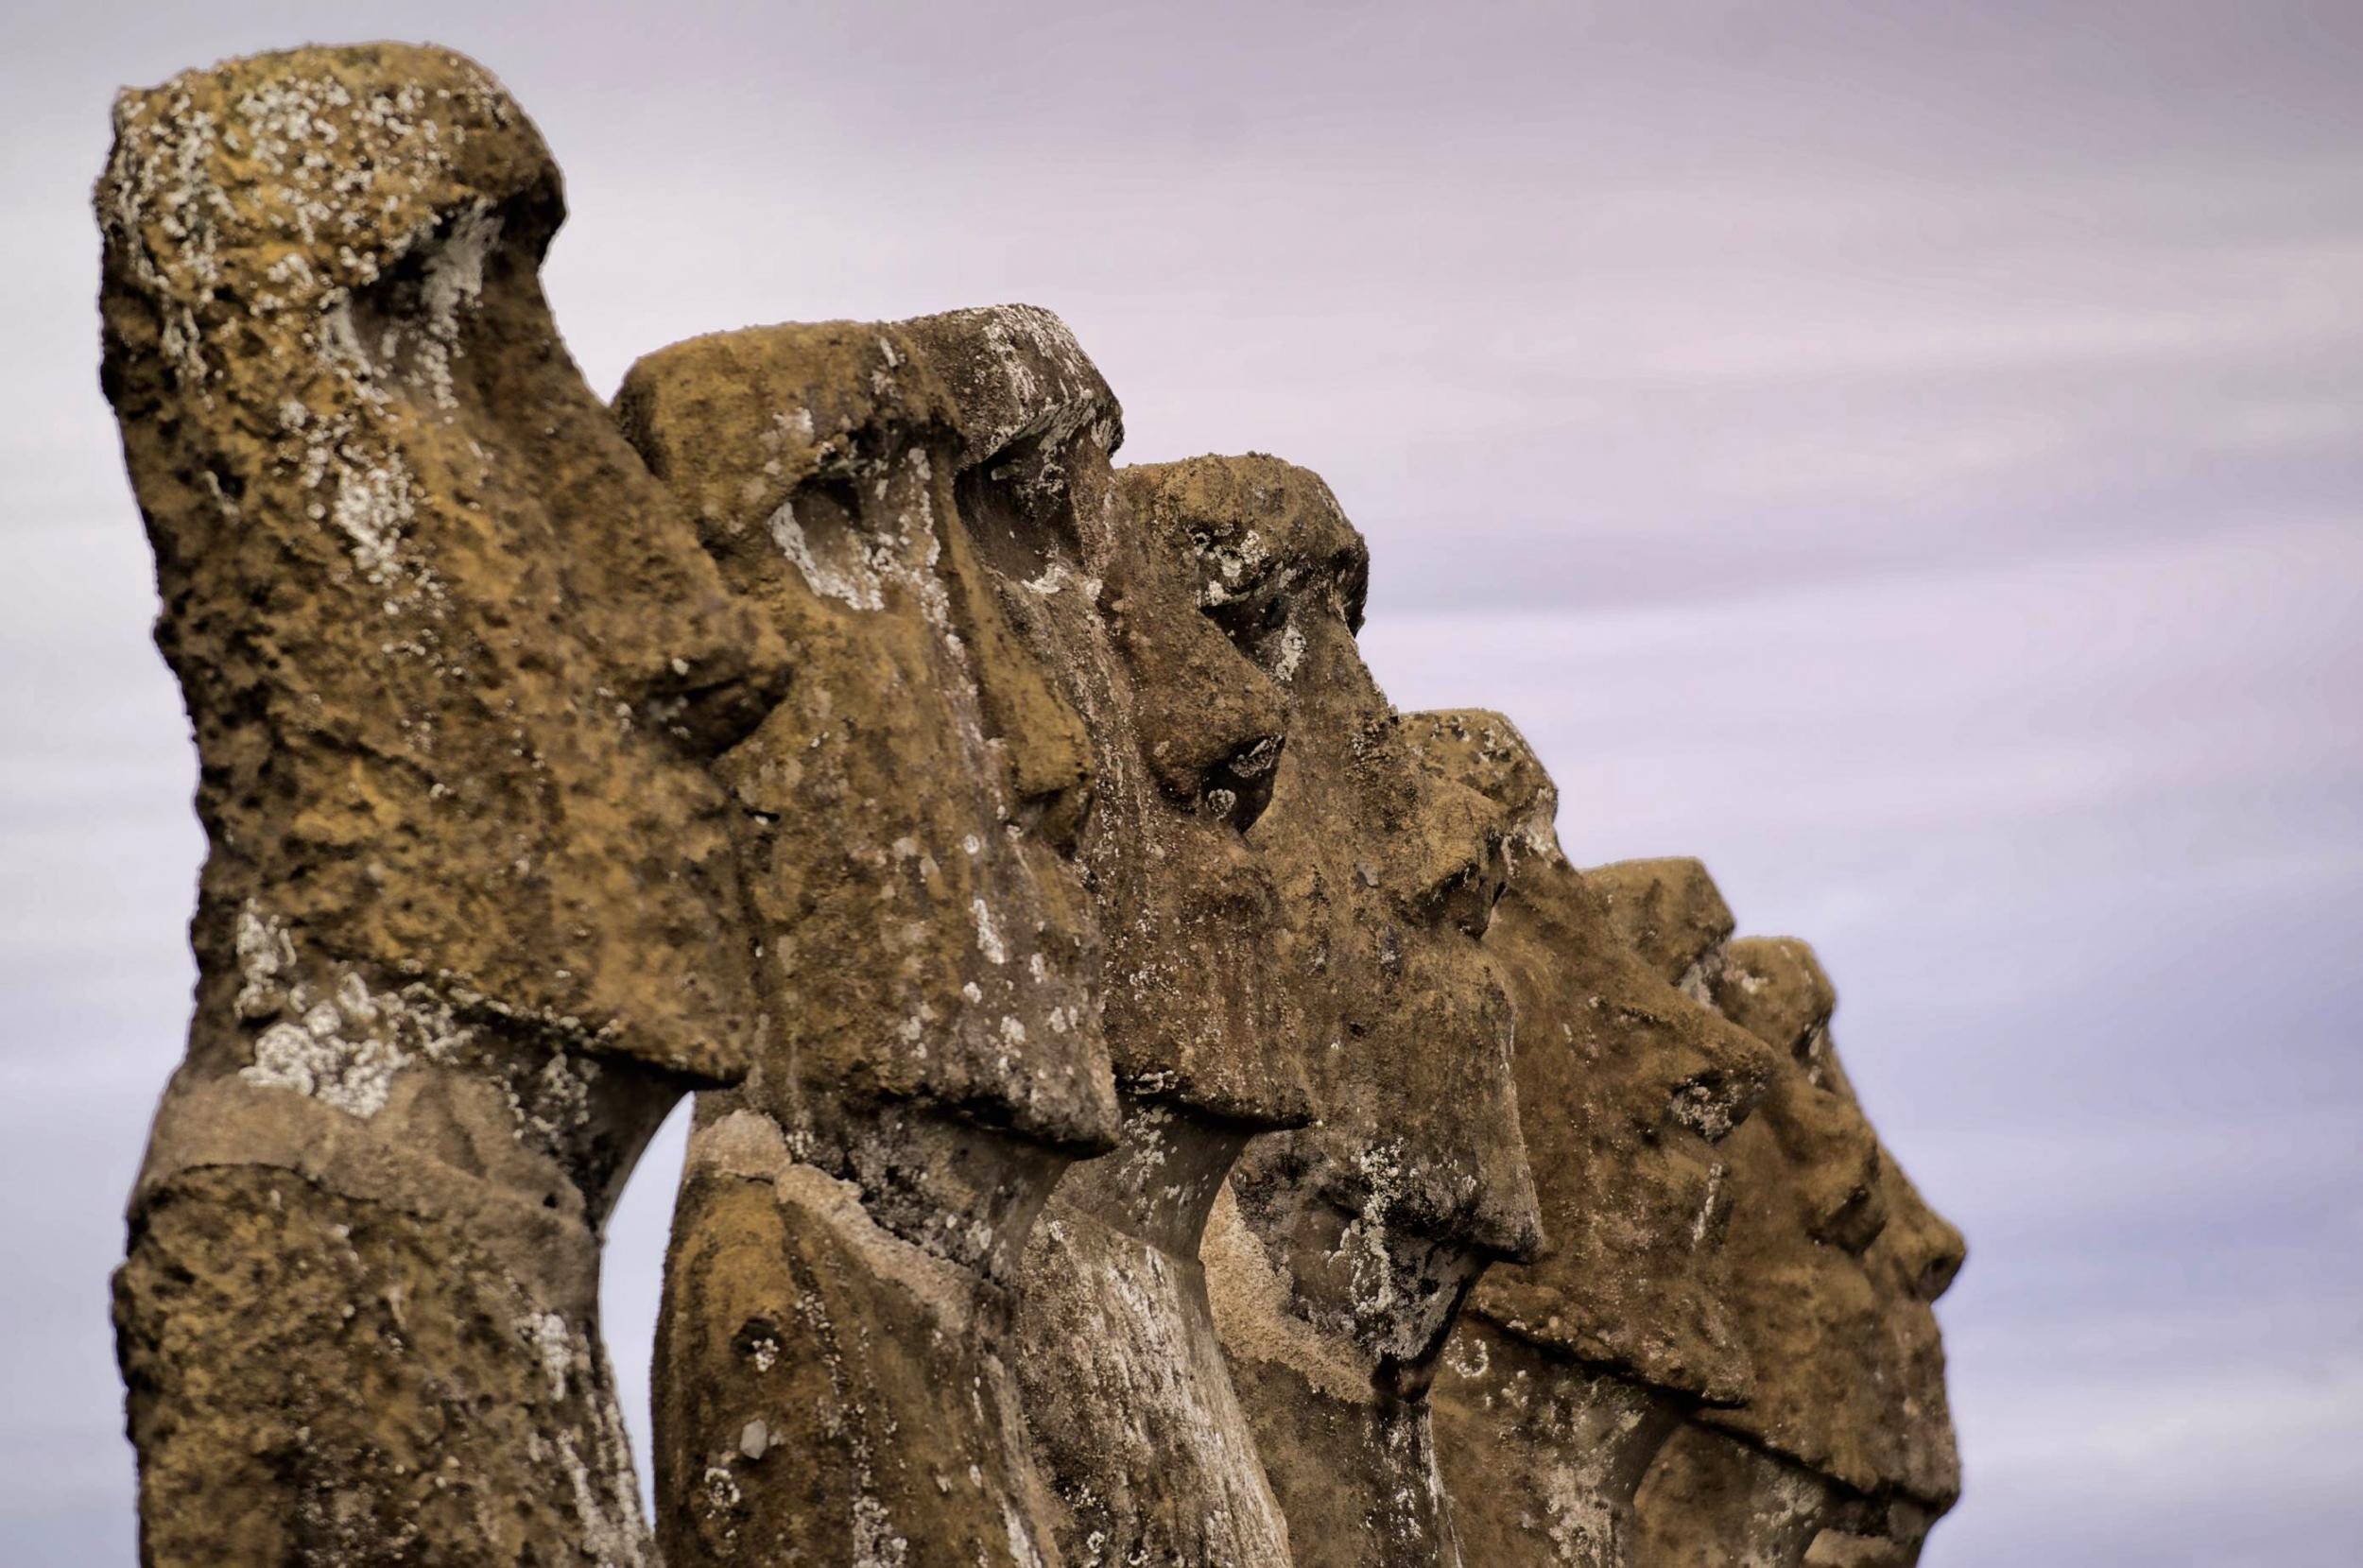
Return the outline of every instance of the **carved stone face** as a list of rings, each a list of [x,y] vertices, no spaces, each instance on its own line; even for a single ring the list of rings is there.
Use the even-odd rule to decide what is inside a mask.
[[[1509,977],[1519,1021],[1519,1097],[1551,1250],[1532,1265],[1492,1271],[1473,1298],[1472,1310],[1520,1337],[1661,1389],[1728,1404],[1745,1393],[1749,1365],[1726,1300],[1723,1246],[1732,1191],[1718,1143],[1749,1111],[1774,1068],[1770,1050],[1709,1007],[1692,969],[1729,936],[1731,917],[1695,863],[1660,862],[1673,890],[1657,905],[1645,946],[1618,928],[1599,887],[1563,859],[1551,826],[1557,793],[1521,733],[1498,714],[1468,712],[1412,715],[1430,766],[1488,794],[1517,820],[1509,882],[1488,939]]]
[[[1309,1114],[1302,1065],[1281,1027],[1268,959],[1283,914],[1268,870],[1241,838],[1265,809],[1281,753],[1285,707],[1273,682],[1198,613],[1196,575],[1132,522],[1108,461],[1121,432],[1116,403],[1063,326],[1044,312],[998,309],[962,312],[905,324],[951,387],[968,439],[959,456],[955,495],[1010,626],[1078,717],[1094,777],[1094,806],[1078,836],[1078,853],[1105,947],[1100,975],[1106,1037],[1118,1084],[1134,1100],[1165,1102],[1250,1128],[1300,1124]],[[1026,388],[1072,388],[1053,398]]]
[[[1757,1364],[1757,1390],[1727,1422],[1860,1493],[1900,1493],[1940,1513],[1958,1497],[1960,1472],[1944,1386],[1941,1344],[1931,1304],[1950,1286],[1966,1255],[1960,1232],[1929,1209],[1866,1121],[1828,1035],[1835,992],[1808,947],[1787,939],[1733,942],[1712,985],[1722,1010],[1779,1049],[1783,1067],[1758,1113],[1759,1129],[1733,1140],[1734,1179],[1746,1185],[1733,1232],[1734,1305]]]
[[[117,100],[117,142],[97,191],[104,232],[105,382],[158,559],[159,644],[181,678],[202,761],[198,802],[211,843],[194,943],[202,971],[188,1060],[167,1091],[130,1209],[115,1322],[143,1475],[142,1556],[151,1562],[316,1561],[423,1554],[476,1561],[644,1559],[625,1428],[597,1332],[600,1232],[617,1187],[686,1081],[723,1082],[746,1071],[759,1015],[727,799],[705,766],[764,714],[786,673],[778,635],[727,590],[687,517],[633,456],[563,350],[536,273],[561,213],[559,170],[521,109],[479,66],[445,51],[381,44],[233,60]]]
[[[1127,470],[1120,477],[1133,511],[1168,550],[1196,562],[1201,610],[1279,685],[1288,703],[1288,733],[1268,807],[1248,835],[1273,869],[1288,921],[1273,951],[1288,975],[1286,1028],[1311,1073],[1318,1126],[1253,1144],[1233,1178],[1242,1211],[1260,1234],[1290,1254],[1299,1310],[1356,1340],[1384,1365],[1416,1365],[1433,1353],[1469,1282],[1491,1258],[1530,1253],[1538,1241],[1532,1185],[1518,1135],[1508,995],[1479,943],[1500,884],[1507,817],[1493,802],[1426,769],[1354,644],[1368,565],[1363,544],[1319,477],[1267,457],[1199,459]]]
[[[1116,1112],[1096,1008],[1099,938],[1076,855],[1095,799],[1091,758],[1078,716],[1005,615],[993,560],[979,549],[979,502],[961,483],[978,456],[1113,416],[1103,387],[1036,378],[988,393],[951,383],[925,337],[899,327],[838,323],[755,329],[677,344],[635,365],[618,399],[618,417],[651,468],[687,505],[730,583],[762,605],[794,654],[785,698],[718,767],[741,811],[740,853],[759,928],[773,1037],[749,1094],[825,1163],[860,1165],[859,1150],[830,1152],[836,1118],[919,1111],[1086,1154],[1113,1142]]]
[[[777,683],[783,649],[716,578],[685,519],[634,460],[561,350],[535,269],[562,212],[556,164],[516,104],[473,61],[388,44],[233,60],[118,103],[118,141],[98,192],[106,248],[106,380],[158,559],[160,646],[181,679],[205,770],[198,804],[215,843],[196,939],[207,973],[233,973],[251,927],[382,993],[431,981],[450,1003],[532,1037],[538,1049],[571,1049],[720,1080],[745,1071],[750,1011],[722,803],[699,762],[743,732]],[[314,1019],[319,1070],[296,1071],[285,1034],[262,1053],[264,1077],[325,1086],[359,1063],[413,1058],[371,1012],[350,1008],[334,1027]],[[361,1066],[340,1097],[366,1104],[378,1074]]]
[[[784,699],[717,767],[742,814],[736,843],[759,929],[770,1035],[745,1094],[701,1103],[674,1229],[657,1372],[657,1443],[670,1473],[706,1479],[664,1498],[664,1530],[674,1554],[852,1561],[911,1543],[966,1560],[1032,1561],[1041,1529],[1009,1353],[1009,1295],[1033,1217],[1069,1163],[1118,1141],[1118,1102],[1100,1027],[1100,930],[1079,850],[1095,814],[1096,778],[1081,716],[1009,612],[1032,581],[1044,593],[1057,508],[1018,515],[1009,501],[1061,495],[1061,457],[1114,439],[1114,403],[1054,319],[1020,307],[892,325],[785,326],[697,340],[643,360],[625,384],[617,414],[651,467],[686,503],[727,579],[764,608],[794,657]]]
[[[1731,1216],[1722,1254],[1724,1307],[1749,1370],[1744,1401],[1705,1412],[1668,1443],[1639,1495],[1645,1559],[1682,1564],[1739,1560],[1910,1561],[1929,1523],[1958,1495],[1958,1463],[1943,1386],[1941,1347],[1930,1304],[1949,1285],[1964,1256],[1959,1233],[1930,1211],[1877,1142],[1830,1046],[1827,1025],[1836,995],[1808,948],[1793,939],[1751,939],[1701,950],[1697,913],[1712,888],[1692,862],[1637,862],[1587,872],[1629,944],[1769,1046],[1773,1067],[1755,1112],[1720,1147],[1730,1165]]]

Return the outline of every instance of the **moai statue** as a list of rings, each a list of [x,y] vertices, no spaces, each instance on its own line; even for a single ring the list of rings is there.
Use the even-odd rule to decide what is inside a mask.
[[[1916,1560],[1926,1530],[1958,1495],[1958,1462],[1944,1388],[1942,1348],[1930,1304],[1948,1287],[1965,1257],[1960,1234],[1928,1209],[1865,1120],[1828,1038],[1835,993],[1806,946],[1789,939],[1744,940],[1700,954],[1666,912],[1697,902],[1704,878],[1692,862],[1636,862],[1587,873],[1607,894],[1619,927],[1667,974],[1687,971],[1726,1014],[1773,1047],[1777,1069],[1756,1114],[1727,1142],[1733,1211],[1725,1249],[1731,1319],[1753,1364],[1752,1388],[1741,1404],[1701,1410],[1667,1440],[1639,1492],[1641,1568],[1902,1568]]]
[[[1287,1561],[1286,1535],[1216,1340],[1198,1250],[1209,1206],[1250,1134],[1305,1122],[1310,1107],[1300,1050],[1284,1029],[1269,954],[1283,913],[1266,869],[1241,839],[1270,797],[1285,713],[1278,687],[1199,612],[1197,573],[1133,522],[1109,469],[1120,427],[1114,400],[1059,322],[1036,311],[961,312],[904,324],[966,409],[1026,409],[1030,422],[964,421],[975,437],[957,457],[957,496],[1011,623],[1084,722],[1095,793],[1077,851],[1103,938],[1102,1018],[1124,1118],[1119,1147],[1065,1171],[1028,1241],[1018,1278],[1018,1371],[1035,1454],[1055,1506],[1054,1535],[1070,1568],[1154,1562],[1273,1568]]]
[[[524,112],[478,66],[444,51],[385,45],[262,55],[123,95],[96,205],[104,235],[104,377],[158,566],[160,647],[181,683],[201,763],[197,804],[210,841],[191,937],[200,970],[187,1055],[165,1094],[129,1210],[129,1258],[115,1279],[115,1322],[141,1473],[142,1559],[148,1564],[636,1564],[650,1559],[596,1318],[600,1227],[646,1140],[684,1088],[743,1072],[756,1018],[750,945],[722,796],[703,764],[765,712],[784,664],[777,634],[728,592],[685,515],[623,442],[561,345],[536,274],[562,210],[558,169]]]
[[[1009,536],[1008,488],[1058,484],[1057,457],[1080,439],[1113,445],[1115,405],[1055,318],[1016,308],[900,325],[786,325],[699,338],[644,358],[627,377],[616,410],[629,438],[689,509],[728,582],[762,606],[792,653],[785,697],[717,767],[733,796],[768,1025],[744,1088],[700,1100],[675,1224],[655,1370],[659,1536],[672,1563],[1025,1564],[1057,1560],[1049,1501],[1031,1467],[1011,1362],[1012,1283],[1033,1217],[1068,1163],[1114,1147],[1121,1129],[1098,1004],[1101,939],[1077,853],[1094,801],[1093,753],[1079,716],[1007,614],[1011,561],[1036,542]]]
[[[1562,856],[1553,830],[1556,791],[1520,733],[1497,714],[1415,715],[1430,765],[1496,799],[1515,818],[1508,884],[1486,939],[1509,979],[1517,1012],[1519,1105],[1549,1249],[1537,1262],[1494,1268],[1477,1287],[1443,1357],[1434,1396],[1442,1468],[1471,1562],[1623,1568],[1631,1561],[1634,1495],[1659,1447],[1700,1403],[1734,1404],[1751,1387],[1749,1364],[1725,1302],[1722,1248],[1731,1198],[1720,1144],[1752,1106],[1773,1070],[1768,1048],[1706,1006],[1699,974],[1661,974],[1614,927],[1606,901]],[[1729,935],[1730,920],[1707,887],[1704,897],[1663,911],[1668,931],[1705,956]]]
[[[1160,542],[1196,567],[1201,611],[1278,684],[1287,702],[1286,740],[1268,806],[1246,838],[1270,868],[1286,919],[1269,942],[1285,1032],[1309,1071],[1316,1124],[1251,1141],[1216,1203],[1203,1249],[1216,1322],[1299,1566],[1458,1562],[1450,1512],[1436,1469],[1425,1395],[1435,1360],[1467,1290],[1491,1261],[1530,1256],[1539,1243],[1532,1185],[1518,1134],[1509,1000],[1480,942],[1500,881],[1508,818],[1492,801],[1423,767],[1406,723],[1387,703],[1354,648],[1368,563],[1363,543],[1318,476],[1265,457],[1136,467],[1119,475],[1132,512]]]

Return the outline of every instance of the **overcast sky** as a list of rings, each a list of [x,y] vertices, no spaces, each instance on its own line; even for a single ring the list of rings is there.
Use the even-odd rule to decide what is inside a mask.
[[[564,164],[573,211],[546,271],[561,328],[602,395],[638,353],[709,329],[1026,300],[1063,314],[1125,400],[1131,459],[1264,449],[1321,471],[1373,544],[1368,654],[1401,706],[1492,705],[1519,721],[1561,782],[1561,837],[1578,858],[1701,853],[1749,930],[1811,939],[1841,986],[1838,1042],[1886,1139],[1974,1248],[1944,1318],[1969,1492],[1926,1554],[1931,1568],[2050,1563],[2352,1568],[2363,1515],[2363,11],[2356,3],[1698,4],[896,7],[221,4],[51,7],[9,18],[0,80],[0,1562],[129,1563],[132,1488],[105,1312],[125,1191],[187,1019],[195,763],[174,687],[148,642],[153,580],[95,376],[96,235],[87,210],[114,86],[312,37],[433,39],[474,54],[514,90]],[[628,1385],[641,1387],[678,1136],[652,1154],[614,1227],[609,1332]]]

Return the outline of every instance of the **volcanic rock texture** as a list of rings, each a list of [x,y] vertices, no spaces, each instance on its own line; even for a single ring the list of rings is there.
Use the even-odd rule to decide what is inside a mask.
[[[122,95],[101,181],[103,375],[157,564],[160,647],[185,693],[209,851],[191,929],[200,972],[185,1061],[164,1093],[113,1296],[147,1564],[819,1564],[866,1567],[1907,1564],[1960,1487],[1932,1306],[1964,1254],[1868,1126],[1829,1037],[1835,991],[1802,943],[1747,939],[1693,861],[1575,868],[1555,837],[1553,784],[1509,718],[1395,711],[1357,652],[1368,550],[1319,476],[1261,454],[1123,468],[1118,402],[1063,322],[1033,306],[720,332],[646,355],[605,406],[567,359],[537,279],[563,210],[557,166],[523,111],[474,62],[434,48],[376,45],[256,56]],[[696,1093],[655,1360],[656,1495],[645,1524],[596,1315],[603,1222],[654,1128]]]

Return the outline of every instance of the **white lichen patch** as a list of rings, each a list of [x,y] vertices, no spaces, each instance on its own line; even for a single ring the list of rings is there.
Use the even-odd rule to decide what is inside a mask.
[[[1284,684],[1292,683],[1302,663],[1307,647],[1307,639],[1292,619],[1283,629],[1279,641],[1279,650],[1272,666],[1272,676]]]
[[[909,1542],[894,1528],[892,1519],[881,1500],[866,1487],[868,1477],[866,1466],[862,1476],[865,1486],[854,1499],[852,1513],[851,1568],[904,1568],[909,1554]]]
[[[879,563],[855,542],[826,559],[815,549],[796,516],[792,499],[782,502],[766,522],[766,528],[774,543],[814,593],[863,611],[879,611],[885,604]]]
[[[743,1502],[743,1492],[730,1469],[723,1465],[707,1466],[701,1478],[703,1494],[709,1513],[725,1514],[739,1508]]]
[[[1003,1522],[1012,1568],[1044,1568],[1044,1559],[1034,1544],[1029,1527],[1012,1501],[1005,1497],[1002,1501]]]
[[[577,1354],[575,1339],[563,1317],[556,1312],[546,1312],[528,1316],[517,1323],[516,1328],[537,1355],[549,1387],[550,1399],[560,1401],[566,1397],[569,1377]]]
[[[221,226],[238,215],[215,171],[222,142],[216,116],[196,106],[178,81],[151,96],[164,99],[164,113],[147,114],[152,97],[128,91],[118,95],[113,110],[116,144],[96,195],[100,220],[114,253],[122,256],[136,283],[154,299],[161,319],[159,347],[181,387],[210,406],[212,370],[206,359],[198,309],[212,302],[222,279],[219,258]]]
[[[985,361],[965,368],[985,379],[986,389],[969,401],[971,414],[986,416],[986,422],[968,434],[979,448],[997,453],[1029,441],[1044,453],[1055,452],[1085,430],[1102,449],[1112,449],[1118,436],[1105,386],[1067,326],[1054,314],[1033,306],[1005,305],[957,313],[973,324],[985,351]],[[1066,475],[1056,462],[1005,466],[1001,476],[1017,480],[1021,492],[1045,499],[1063,489]]]
[[[1710,1166],[1705,1193],[1690,1228],[1690,1237],[1694,1247],[1703,1245],[1710,1231],[1714,1227],[1722,1199],[1727,1169],[1719,1161]]]
[[[340,1037],[335,1008],[324,1013],[316,1008],[301,1025],[278,1023],[266,1029],[256,1042],[253,1063],[240,1070],[240,1077],[258,1086],[294,1090],[364,1118],[375,1115],[386,1104],[392,1077],[410,1059],[381,1039],[364,1036],[356,1041]]]
[[[410,473],[398,455],[388,452],[378,464],[339,466],[329,518],[348,542],[353,560],[367,580],[380,588],[393,587],[402,571],[401,545],[417,511],[417,495]]]
[[[241,1019],[253,1020],[270,1016],[284,1005],[284,986],[292,982],[296,957],[292,940],[283,924],[270,918],[250,899],[241,905],[234,926],[233,946],[243,984],[235,1002],[235,1010]]]
[[[1457,1335],[1448,1342],[1444,1358],[1451,1370],[1458,1376],[1472,1382],[1481,1381],[1490,1374],[1492,1364],[1491,1347],[1476,1335]]]
[[[652,1553],[638,1507],[637,1483],[631,1468],[629,1450],[611,1401],[601,1401],[602,1428],[588,1457],[580,1454],[570,1435],[558,1439],[559,1461],[573,1494],[580,1546],[588,1559],[603,1568],[650,1568]]]
[[[977,679],[957,627],[950,592],[940,573],[944,548],[938,526],[933,465],[924,448],[907,447],[897,459],[861,457],[841,439],[823,442],[814,471],[826,477],[857,482],[871,498],[853,526],[826,542],[816,540],[789,496],[766,518],[765,529],[812,594],[866,612],[886,610],[890,598],[908,603],[940,639],[951,662],[946,689],[975,701]],[[958,715],[973,750],[987,744],[973,713]]]
[[[1673,1120],[1696,1132],[1709,1143],[1718,1142],[1731,1132],[1738,1120],[1732,1092],[1725,1086],[1700,1081],[1682,1085],[1670,1098],[1669,1112]]]
[[[420,299],[423,316],[416,347],[418,371],[437,406],[448,410],[457,407],[450,360],[459,353],[462,319],[481,300],[487,263],[502,233],[503,222],[489,201],[480,198],[464,208],[425,257]]]
[[[992,913],[986,902],[980,898],[972,901],[972,908],[976,927],[976,940],[978,949],[988,961],[997,966],[1007,962],[1007,950],[993,921]]]
[[[1406,1174],[1399,1144],[1373,1146],[1357,1152],[1354,1163],[1363,1182],[1365,1198],[1337,1238],[1337,1249],[1349,1259],[1353,1310],[1361,1323],[1382,1323],[1398,1302],[1397,1265],[1389,1235],[1390,1213],[1404,1194]]]
[[[377,991],[354,971],[339,972],[326,981],[300,979],[297,948],[285,925],[250,900],[240,908],[233,937],[242,983],[235,1005],[239,1016],[250,1023],[275,1017],[256,1038],[252,1061],[238,1074],[248,1083],[302,1094],[366,1119],[384,1109],[395,1076],[420,1058],[440,1061],[471,1039],[471,1030],[457,1023],[448,1004],[416,982],[393,991]]]
[[[1202,530],[1194,530],[1190,537],[1192,551],[1204,564],[1199,601],[1203,608],[1216,608],[1238,595],[1240,584],[1268,561],[1270,554],[1258,531],[1251,528],[1235,540],[1219,539]]]
[[[591,1119],[590,1090],[601,1072],[599,1061],[562,1051],[551,1054],[530,1078],[523,1080],[523,1094],[515,1086],[508,1089],[505,1096],[521,1133],[530,1133],[545,1147],[561,1146],[588,1125]]]

